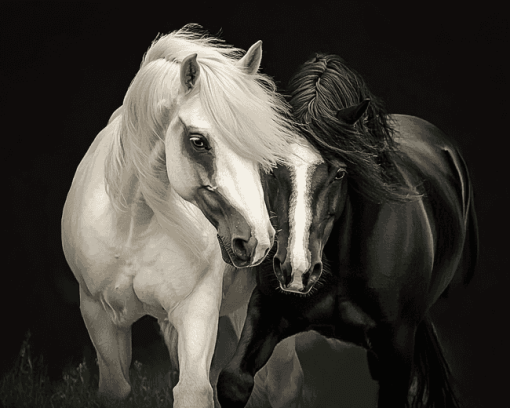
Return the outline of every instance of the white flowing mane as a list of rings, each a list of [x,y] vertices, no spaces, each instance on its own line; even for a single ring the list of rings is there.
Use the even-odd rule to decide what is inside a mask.
[[[130,85],[123,102],[122,119],[105,164],[105,176],[108,195],[117,212],[127,211],[132,203],[127,196],[132,182],[137,179],[143,199],[152,210],[161,226],[176,235],[199,257],[203,248],[200,227],[188,210],[192,206],[183,200],[181,208],[170,208],[168,201],[169,195],[177,196],[171,188],[166,171],[164,137],[170,118],[173,113],[180,84],[179,74],[181,61],[190,54],[196,53],[200,71],[198,86],[191,92],[197,92],[206,114],[220,136],[237,154],[255,161],[266,171],[278,163],[284,162],[288,152],[288,143],[295,139],[292,125],[288,120],[288,105],[277,92],[273,80],[264,74],[248,74],[234,64],[245,54],[243,50],[224,44],[218,39],[205,35],[198,25],[190,24],[179,30],[157,38],[145,54],[140,69]]]

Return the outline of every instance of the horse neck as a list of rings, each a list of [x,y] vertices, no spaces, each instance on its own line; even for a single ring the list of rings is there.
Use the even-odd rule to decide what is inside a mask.
[[[348,263],[349,258],[351,251],[353,224],[353,204],[350,195],[348,195],[341,215],[335,223],[334,227],[328,242],[332,244],[332,253],[336,253],[335,258],[339,259],[341,263]]]
[[[357,249],[364,238],[363,234],[366,229],[375,224],[381,210],[381,205],[372,202],[368,200],[360,193],[349,187],[348,189],[346,201],[341,215],[335,223],[333,230],[328,241],[330,250],[329,252],[334,258],[339,259],[341,263],[350,264],[353,254],[357,253]]]

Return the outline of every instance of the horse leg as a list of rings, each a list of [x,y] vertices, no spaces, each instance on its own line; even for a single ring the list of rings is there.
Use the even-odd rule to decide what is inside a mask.
[[[97,353],[99,368],[99,394],[108,398],[117,399],[123,399],[127,397],[131,391],[131,387],[129,379],[129,369],[131,361],[131,326],[125,327],[119,327],[113,322],[101,303],[98,302],[86,294],[84,290],[80,288],[80,308],[87,329]]]
[[[217,335],[220,305],[222,292],[221,288],[222,280],[210,273],[203,278],[190,295],[180,302],[178,306],[169,313],[169,320],[177,331],[178,336],[177,347],[179,367],[179,381],[173,390],[174,402],[174,408],[214,408],[213,390],[209,380],[209,372]]]
[[[414,344],[415,326],[402,325],[398,327],[388,328],[379,331],[373,336],[369,336],[372,343],[372,349],[368,354],[368,361],[371,374],[379,383],[378,408],[403,408],[407,406],[409,389],[411,384]]]
[[[242,330],[246,316],[247,302],[246,304],[230,314],[220,317],[219,322],[218,335],[211,365],[210,376],[210,380],[214,393],[215,406],[219,407],[220,405],[217,396],[217,390],[216,385],[221,371],[231,360],[236,349]]]
[[[210,375],[209,379],[214,392],[214,401],[215,407],[220,407],[219,401],[217,400],[216,385],[220,372],[228,363],[231,359],[236,349],[242,327],[238,330],[238,321],[240,318],[244,324],[247,305],[230,314],[219,318],[217,339],[211,364]],[[177,351],[178,336],[176,330],[169,321],[166,319],[159,322],[165,342],[169,351],[172,369],[169,375],[169,382],[172,390],[179,380],[179,365]]]
[[[177,351],[178,336],[176,330],[173,326],[167,319],[163,320],[158,320],[159,325],[166,345],[169,353],[171,365],[171,371],[167,374],[168,376],[167,380],[169,384],[171,391],[179,381],[179,365]]]
[[[295,400],[302,390],[303,378],[303,371],[295,349],[295,337],[290,337],[277,344],[269,360],[254,378],[254,388],[246,407],[260,408],[264,405],[274,408],[297,406]],[[232,358],[238,343],[246,317],[247,304],[231,314],[223,317],[223,325],[220,317],[220,324],[218,332],[218,338],[212,363],[210,379],[217,398],[216,386],[220,372]]]
[[[282,339],[280,325],[282,318],[278,313],[278,309],[270,298],[264,296],[256,288],[253,292],[249,303],[247,316],[239,343],[233,358],[224,370],[220,374],[217,386],[218,398],[223,407],[245,407],[253,390],[255,374],[266,364],[278,342]]]
[[[367,353],[367,359],[369,371],[371,376],[374,381],[379,381],[380,375],[379,370],[379,366],[377,356],[373,350],[368,350]]]
[[[299,406],[302,401],[301,396],[303,388],[303,380],[304,376],[301,364],[296,353],[296,348],[295,336],[291,336],[278,343],[273,352],[270,359],[258,373],[258,380],[263,383],[268,400],[272,408],[294,408]],[[256,385],[252,396],[248,402],[248,407],[250,407],[255,393]],[[256,403],[252,406],[258,407]]]

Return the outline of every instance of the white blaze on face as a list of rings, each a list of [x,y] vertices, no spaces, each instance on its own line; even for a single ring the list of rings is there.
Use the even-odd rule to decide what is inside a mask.
[[[290,286],[291,289],[295,285],[297,290],[302,287],[302,282],[301,276],[310,268],[310,253],[308,249],[308,244],[311,220],[312,220],[311,197],[310,191],[311,179],[316,166],[323,162],[322,158],[312,147],[295,144],[291,147],[293,155],[290,169],[292,185],[292,191],[289,206],[289,240],[287,254],[290,258],[290,262],[294,276]]]
[[[216,154],[216,172],[214,181],[218,187],[219,191],[229,202],[244,218],[250,227],[252,236],[257,239],[258,243],[256,251],[253,259],[253,263],[257,263],[261,261],[272,244],[272,239],[275,233],[269,218],[264,199],[264,194],[259,173],[257,164],[249,160],[245,159],[234,153],[219,140],[215,142],[218,147]]]

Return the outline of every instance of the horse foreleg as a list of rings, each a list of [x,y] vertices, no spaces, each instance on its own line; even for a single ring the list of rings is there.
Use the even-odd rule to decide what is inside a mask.
[[[396,328],[387,329],[378,332],[375,336],[371,337],[373,347],[369,356],[369,361],[370,371],[372,375],[379,383],[378,408],[403,408],[407,406],[409,390],[412,378],[412,371],[415,327],[403,325]]]
[[[132,355],[131,348],[131,326],[125,327],[119,327],[113,322],[101,303],[96,301],[86,294],[84,290],[80,288],[80,308],[87,329],[97,353],[99,368],[99,394],[105,397],[115,399],[123,399],[127,397],[131,391],[131,387],[129,379],[129,369]]]
[[[223,407],[245,407],[254,387],[254,376],[268,361],[275,347],[281,339],[280,316],[277,309],[270,298],[266,298],[255,288],[250,299],[246,320],[238,346],[232,360],[220,374],[217,386],[218,398]]]
[[[220,317],[219,322],[218,334],[210,371],[210,380],[215,396],[215,406],[219,407],[220,405],[217,396],[216,386],[220,372],[231,360],[238,344],[244,322],[246,315],[247,304],[228,315]]]
[[[213,390],[209,381],[209,372],[217,335],[220,303],[221,299],[221,279],[211,279],[204,277],[200,283],[189,296],[185,299],[173,310],[169,314],[169,320],[177,330],[178,338],[179,381],[173,390],[174,400],[174,408],[214,408]]]
[[[295,408],[299,406],[303,403],[302,396],[304,375],[301,364],[298,358],[295,347],[295,337],[293,336],[279,342],[272,354],[270,359],[258,373],[258,378],[263,385],[268,400],[272,408]],[[250,408],[253,398],[252,397],[247,404]],[[255,403],[254,407],[259,406]]]

